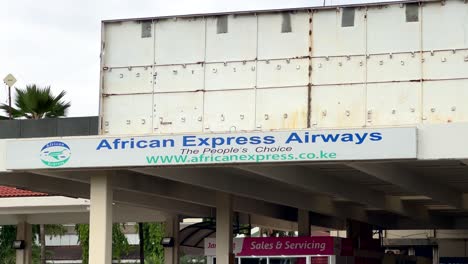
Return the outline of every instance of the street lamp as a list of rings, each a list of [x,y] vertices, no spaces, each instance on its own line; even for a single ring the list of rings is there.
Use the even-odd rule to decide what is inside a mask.
[[[8,87],[8,94],[9,112],[9,118],[11,121],[12,117],[12,113],[11,96],[11,87],[15,84],[17,80],[16,79],[12,74],[8,74],[3,80],[4,82]]]

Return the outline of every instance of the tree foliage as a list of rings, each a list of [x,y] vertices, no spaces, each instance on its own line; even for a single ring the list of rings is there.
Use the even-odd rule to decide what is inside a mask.
[[[15,88],[16,92],[16,96],[14,100],[14,106],[10,108],[8,104],[4,104],[0,105],[0,109],[4,110],[8,116],[11,109],[12,118],[20,118],[35,119],[61,117],[65,116],[69,107],[71,106],[70,102],[65,102],[63,99],[67,92],[63,91],[56,96],[53,95],[49,86],[45,87],[39,87],[34,84],[31,85],[27,85],[25,89]]]
[[[161,246],[161,241],[165,234],[165,227],[164,223],[160,223],[155,222],[155,223],[143,223],[144,244],[145,260],[145,264],[160,264],[164,263],[164,249],[162,245]]]
[[[0,230],[0,260],[2,260],[2,263],[7,264],[14,264],[16,261],[16,253],[14,249],[12,248],[13,242],[16,238],[16,228],[17,227],[8,225],[9,226],[2,226]]]
[[[118,261],[120,263],[122,257],[128,254],[130,247],[127,239],[124,234],[122,230],[126,226],[119,224],[113,224],[112,231],[112,251],[113,259]],[[74,226],[78,236],[78,240],[82,248],[82,264],[89,264],[89,224],[78,224]]]

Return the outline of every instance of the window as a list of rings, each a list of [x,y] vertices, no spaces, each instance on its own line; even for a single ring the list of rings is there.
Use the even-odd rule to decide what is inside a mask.
[[[282,13],[282,23],[281,32],[283,33],[287,33],[292,32],[291,18],[291,14],[287,12],[283,12],[285,13]]]
[[[221,34],[228,33],[228,16],[218,16],[217,19],[217,34]]]
[[[141,37],[144,38],[150,38],[152,35],[152,21],[142,21],[141,24],[142,28],[141,33]]]
[[[406,22],[418,22],[419,20],[419,4],[417,3],[408,3],[410,4],[406,4]]]
[[[355,8],[343,8],[342,11],[342,27],[354,27],[355,13]]]

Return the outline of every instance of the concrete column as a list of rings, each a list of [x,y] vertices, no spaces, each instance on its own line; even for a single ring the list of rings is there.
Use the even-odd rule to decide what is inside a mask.
[[[19,222],[17,225],[17,230],[16,239],[19,240],[24,240],[25,242],[25,248],[22,250],[16,250],[16,264],[31,264],[32,262],[32,247],[33,243],[32,234],[32,226],[26,222]]]
[[[234,264],[233,247],[233,218],[232,199],[231,195],[226,193],[218,192],[216,196],[216,264]]]
[[[110,176],[102,175],[98,175],[94,176],[91,176],[90,209],[90,230],[89,253],[89,264],[95,264],[112,263],[112,202],[113,199],[112,190],[110,182]]]
[[[165,224],[165,236],[168,237],[173,237],[174,239],[174,247],[168,247],[164,248],[164,263],[167,264],[178,264],[179,262],[179,239],[180,223],[178,215],[174,215],[172,216],[167,217]]]
[[[309,216],[309,212],[308,210],[298,209],[298,236],[309,236],[311,235],[310,220]]]

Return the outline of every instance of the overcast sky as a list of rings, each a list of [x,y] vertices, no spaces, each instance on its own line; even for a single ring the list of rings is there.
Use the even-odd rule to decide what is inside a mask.
[[[73,103],[69,116],[78,116],[97,115],[98,110],[99,53],[100,31],[100,21],[104,19],[143,17],[165,15],[243,10],[279,8],[308,6],[320,0],[171,0],[21,0],[1,0],[0,27],[0,80],[11,72],[18,80],[16,87],[23,87],[27,84],[34,83],[41,85],[50,85],[55,92],[62,90],[67,90],[67,99]],[[6,96],[7,88],[1,81],[0,88],[0,102],[7,102]]]

